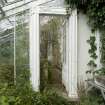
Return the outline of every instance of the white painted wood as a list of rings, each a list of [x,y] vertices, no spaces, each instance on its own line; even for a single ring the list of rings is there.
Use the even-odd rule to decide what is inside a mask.
[[[4,6],[3,9],[5,11],[11,10],[18,7],[22,6],[22,5],[30,3],[29,0],[23,0],[19,2],[18,2],[8,5]],[[34,1],[35,1],[36,0],[34,0]],[[32,2],[32,1],[31,0],[31,2]]]
[[[52,1],[53,0],[33,0],[29,2],[29,0],[24,0],[26,1],[21,1],[7,6],[3,7],[3,11],[5,12],[6,16],[7,17],[15,14],[22,11],[29,9],[33,7],[34,9],[34,7],[37,8],[35,7],[44,3]]]
[[[65,45],[66,49],[66,62],[63,63],[62,77],[63,83],[66,89],[67,93],[69,93],[69,79],[68,76],[69,78],[68,72],[69,74],[69,67],[68,69],[69,64],[68,59],[69,61],[68,53],[69,55],[69,48],[68,50],[69,46],[69,40],[70,42],[69,37],[69,27],[68,29],[69,25],[69,20],[67,18],[66,23],[66,39],[65,37],[66,43],[66,47]],[[65,52],[64,51],[64,53],[65,53]],[[64,54],[64,56],[65,56],[65,55]]]
[[[49,7],[45,7],[43,6],[42,8],[42,6],[38,9],[40,9],[39,12],[40,10],[40,14],[44,15],[48,14],[49,15],[66,15],[67,13],[66,12],[66,8],[59,8]],[[27,10],[30,8],[31,8],[31,3],[26,5],[25,5],[19,8],[16,8],[12,10],[4,12],[6,13],[6,17],[13,15],[22,11]]]
[[[16,15],[14,15],[14,83],[16,86]]]
[[[40,80],[40,54],[39,50],[40,52],[39,47],[39,8],[35,7],[37,8],[33,8],[31,9],[30,18],[30,63],[31,77],[32,85],[34,90],[37,91],[39,90]]]
[[[68,57],[66,56],[66,59],[65,57],[65,53],[67,56],[67,54],[68,50],[67,52],[68,48],[67,44],[68,46],[67,41],[68,43],[67,39],[69,35],[68,31],[69,27],[68,29],[69,24],[68,23],[68,19],[66,19],[66,23],[65,28],[66,26],[65,31],[66,32],[62,34],[64,34],[63,39],[63,46],[62,44],[63,48],[63,61],[62,59],[63,63],[62,66],[63,64],[62,71],[62,82],[65,87],[67,92],[68,92],[68,71],[67,64],[68,62],[67,61]],[[65,47],[66,47],[66,48],[65,49]]]
[[[6,16],[4,17],[8,17],[15,14],[23,11],[26,10],[30,9],[30,8],[32,4],[32,1],[31,3],[18,7],[8,10],[6,10],[4,9],[5,14]]]
[[[65,0],[51,0],[53,1],[43,4],[43,6],[46,6],[49,7],[47,6],[52,7],[66,7],[66,5]]]
[[[67,14],[66,9],[67,8],[59,7],[52,7],[40,6],[40,14],[44,15],[42,14],[47,15],[45,14],[52,15],[66,15]]]
[[[31,8],[33,4],[34,8],[35,7],[42,4],[53,0],[29,0],[31,1],[27,0],[22,0],[22,1],[14,3],[10,5],[4,6],[3,9],[4,11],[8,11],[14,9],[14,8],[18,8],[24,5],[32,3],[31,4]]]
[[[69,68],[68,73],[68,79],[69,81],[68,80],[69,88],[69,92],[68,93],[69,97],[74,98],[78,98],[77,89],[77,10],[74,10],[69,18],[69,29],[68,44],[68,70]]]

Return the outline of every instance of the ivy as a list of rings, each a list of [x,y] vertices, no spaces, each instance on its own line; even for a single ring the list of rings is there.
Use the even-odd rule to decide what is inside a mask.
[[[96,40],[95,36],[91,36],[89,40],[86,41],[90,44],[90,47],[92,48],[90,48],[88,52],[89,52],[91,58],[96,59],[97,59],[96,51],[97,49],[95,42]]]
[[[90,46],[90,50],[89,48],[88,52],[90,55],[91,60],[88,62],[88,66],[92,68],[85,73],[90,73],[94,71],[94,70],[97,66],[97,63],[96,65],[95,61],[97,58],[96,51],[97,49],[95,41],[96,43],[96,37],[94,36],[90,36],[90,38],[91,39],[87,40],[87,42]]]

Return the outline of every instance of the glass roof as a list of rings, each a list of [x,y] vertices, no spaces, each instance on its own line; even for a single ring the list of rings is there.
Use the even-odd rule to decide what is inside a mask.
[[[22,3],[26,4],[26,3],[29,3],[29,2],[36,1],[36,0],[0,0],[0,21],[2,18],[6,17],[5,11],[4,11],[5,9],[3,9],[9,6],[10,8],[11,4],[19,4],[20,1],[20,5]],[[64,5],[64,0],[48,0],[49,2],[44,3],[43,6],[49,6],[49,7],[54,6],[54,7],[64,7],[65,5]],[[21,2],[21,1],[23,1]],[[7,10],[7,11],[9,11]],[[38,0],[37,0],[38,1]],[[8,8],[7,9],[8,9]]]
[[[10,4],[21,1],[26,1],[24,0],[7,0],[7,4]]]
[[[5,16],[5,11],[4,13],[3,7],[13,4],[18,2],[22,1],[26,2],[24,1],[32,1],[30,0],[0,0],[0,19],[3,19],[1,18]]]
[[[12,4],[20,1],[26,1],[24,0],[0,0],[0,3],[1,7],[5,6],[6,5]]]

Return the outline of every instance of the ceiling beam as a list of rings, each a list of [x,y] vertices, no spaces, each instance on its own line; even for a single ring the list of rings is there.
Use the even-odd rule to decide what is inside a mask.
[[[7,0],[3,0],[5,1],[6,4],[7,2]]]
[[[25,0],[25,2],[23,1],[17,2],[13,4],[9,5],[6,6],[2,8],[6,15],[6,17],[10,16],[22,11],[29,9],[33,7],[35,7],[42,4],[52,1],[55,1],[53,0],[31,0],[29,3],[29,0]]]
[[[5,12],[3,10],[1,6],[0,7],[0,12],[1,10],[0,14],[1,12],[1,17],[4,17],[5,16]]]
[[[66,8],[60,7],[52,7],[40,6],[39,9],[39,13],[42,15],[67,15],[67,13]]]
[[[5,5],[5,1],[4,0],[0,0],[0,5],[3,6]]]

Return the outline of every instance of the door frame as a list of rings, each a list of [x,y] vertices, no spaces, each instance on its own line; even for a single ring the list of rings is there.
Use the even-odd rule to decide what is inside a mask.
[[[30,41],[30,63],[31,77],[31,81],[33,88],[35,91],[39,91],[40,83],[40,44],[39,39],[40,35],[39,30],[40,30],[39,23],[39,16],[42,15],[55,15],[62,16],[67,15],[66,8],[58,7],[53,7],[35,6],[33,5],[30,10],[30,33],[29,37]],[[66,24],[67,29],[66,32],[67,34],[66,45],[67,43],[66,47],[67,51],[66,56],[67,59],[65,67],[66,69],[66,75],[67,83],[65,83],[67,92],[69,97],[72,98],[78,98],[77,87],[77,10],[73,10],[70,16],[68,16],[67,21],[67,26]]]

